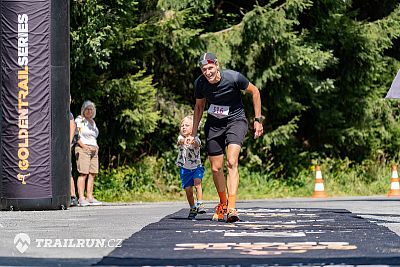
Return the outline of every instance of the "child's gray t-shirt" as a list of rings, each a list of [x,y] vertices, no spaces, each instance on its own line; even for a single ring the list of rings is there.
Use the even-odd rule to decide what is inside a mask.
[[[178,140],[178,149],[179,149],[177,158],[176,163],[177,166],[187,169],[194,169],[200,166],[202,166],[201,162],[200,153],[200,149],[201,143],[200,139],[196,136],[195,138],[195,142],[196,142],[200,145],[196,147],[192,145],[184,145],[186,144],[179,145],[179,141],[184,140],[184,137],[181,135],[179,135]]]

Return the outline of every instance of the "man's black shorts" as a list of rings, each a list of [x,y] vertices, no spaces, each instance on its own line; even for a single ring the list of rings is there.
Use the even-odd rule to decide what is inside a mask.
[[[230,144],[237,144],[242,146],[245,137],[248,131],[248,123],[246,118],[239,118],[234,120],[220,123],[216,123],[208,121],[205,124],[205,138],[206,136],[208,155],[213,156],[224,154],[226,146]]]

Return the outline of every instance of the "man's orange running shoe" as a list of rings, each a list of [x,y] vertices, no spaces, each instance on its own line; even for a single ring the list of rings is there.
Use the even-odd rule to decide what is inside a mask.
[[[238,215],[237,210],[234,208],[230,208],[228,212],[227,213],[227,218],[226,222],[228,223],[232,223],[240,220],[240,219]]]
[[[215,208],[215,213],[213,214],[212,221],[216,221],[223,222],[225,221],[224,216],[227,212],[227,206],[228,205],[219,203]]]

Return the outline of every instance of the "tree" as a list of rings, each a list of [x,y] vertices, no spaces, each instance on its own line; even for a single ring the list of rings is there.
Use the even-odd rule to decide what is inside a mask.
[[[137,1],[130,1],[114,0],[110,1],[92,0],[82,1],[76,0],[71,3],[71,90],[76,106],[86,99],[92,99],[97,105],[98,111],[97,124],[100,130],[100,144],[103,164],[107,166],[109,161],[122,155],[121,163],[133,156],[133,153],[139,151],[145,135],[154,131],[160,114],[155,110],[156,102],[156,91],[151,75],[145,75],[145,69],[134,55],[141,38],[136,37],[140,34],[139,19],[137,15]]]
[[[195,1],[182,0],[128,1],[74,0],[72,4],[71,30],[72,48],[71,60],[72,80],[72,96],[80,102],[89,97],[99,105],[100,143],[108,148],[107,159],[119,158],[121,162],[112,165],[131,164],[148,155],[159,157],[172,154],[180,119],[191,111],[194,103],[193,82],[200,72],[196,63],[199,55],[206,50],[216,52],[223,66],[240,71],[261,90],[267,132],[261,140],[253,141],[249,135],[244,144],[242,162],[253,171],[260,172],[272,165],[281,175],[296,177],[296,173],[314,159],[333,158],[348,158],[355,163],[370,159],[393,157],[399,149],[398,118],[393,102],[382,101],[393,75],[399,67],[398,52],[392,43],[399,41],[400,29],[400,10],[395,0],[385,0],[378,13],[374,13],[378,1],[305,0],[241,1],[237,0]],[[245,98],[245,108],[249,118],[254,115],[250,98]]]

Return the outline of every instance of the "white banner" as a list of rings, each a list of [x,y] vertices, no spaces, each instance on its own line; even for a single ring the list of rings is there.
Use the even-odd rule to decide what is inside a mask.
[[[388,99],[399,99],[400,97],[400,70],[399,70],[393,81],[389,90],[385,98]]]

